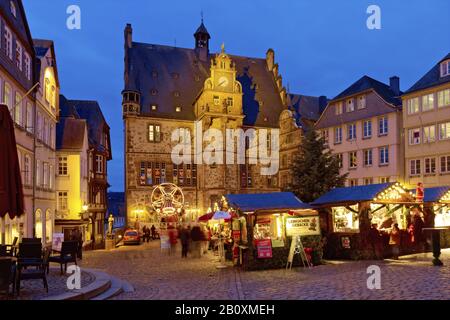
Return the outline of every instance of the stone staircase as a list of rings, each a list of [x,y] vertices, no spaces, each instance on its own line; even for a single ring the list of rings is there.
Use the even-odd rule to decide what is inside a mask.
[[[45,298],[44,300],[108,300],[124,292],[133,292],[134,288],[127,282],[107,274],[99,270],[89,269],[83,269],[84,272],[88,272],[95,277],[94,281],[88,285],[78,290],[77,289],[58,295]]]

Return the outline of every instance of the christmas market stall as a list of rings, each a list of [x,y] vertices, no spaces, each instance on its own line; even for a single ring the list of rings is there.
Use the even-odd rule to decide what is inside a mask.
[[[393,255],[393,248],[390,244],[390,235],[395,225],[399,228],[398,247],[400,254],[406,254],[423,251],[426,247],[426,240],[421,229],[427,226],[428,215],[424,209],[423,202],[415,197],[413,193],[398,182],[351,187],[335,188],[317,199],[311,205],[319,211],[322,232],[326,238],[327,243],[324,249],[324,258],[329,259],[382,259]]]
[[[434,227],[445,228],[447,229],[440,232],[440,243],[441,247],[446,248],[450,247],[450,186],[443,186],[439,187],[435,187],[429,188],[424,189],[423,201],[424,215],[426,219],[424,224],[429,227]]]
[[[279,192],[277,193],[243,194],[230,194],[226,196],[227,205],[230,210],[238,213],[238,218],[233,219],[232,226],[232,231],[234,242],[234,248],[235,264],[240,266],[245,270],[256,270],[286,267],[293,237],[301,236],[304,249],[308,254],[309,260],[314,264],[320,264],[322,256],[321,251],[321,238],[318,213],[308,205],[300,201],[292,192]],[[293,260],[293,265],[301,265],[301,261],[298,257]]]

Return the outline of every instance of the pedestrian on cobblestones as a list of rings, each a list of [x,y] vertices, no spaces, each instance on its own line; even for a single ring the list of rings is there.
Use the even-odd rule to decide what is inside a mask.
[[[180,239],[182,247],[182,258],[187,258],[188,250],[189,252],[190,234],[190,228],[189,225],[186,229],[186,227],[183,227],[180,233]]]
[[[377,224],[372,224],[370,229],[369,232],[369,238],[372,246],[374,258],[378,260],[379,259],[383,259],[383,248],[382,237],[378,229],[377,228]]]
[[[391,246],[392,250],[392,254],[394,259],[398,260],[400,243],[400,230],[397,223],[395,223],[394,225],[393,223],[392,229],[390,233],[390,238],[389,245]]]
[[[177,239],[177,231],[173,226],[169,226],[168,229],[170,245],[170,253],[171,255],[175,253],[176,249]]]

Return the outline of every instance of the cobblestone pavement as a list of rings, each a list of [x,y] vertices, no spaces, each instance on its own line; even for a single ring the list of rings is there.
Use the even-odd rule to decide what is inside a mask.
[[[399,260],[346,262],[334,262],[309,269],[298,268],[291,271],[275,270],[243,272],[231,267],[221,270],[215,268],[217,258],[210,254],[198,259],[181,259],[179,251],[174,255],[170,256],[160,253],[159,242],[130,247],[122,247],[110,252],[103,251],[87,252],[82,262],[83,267],[99,269],[130,282],[135,287],[135,292],[121,294],[115,299],[172,299],[176,300],[189,299],[197,300],[238,299],[379,299],[450,299],[450,250],[444,250],[441,259],[444,263],[444,267],[432,267],[430,253],[404,257]],[[371,265],[378,265],[381,270],[381,290],[367,290],[367,268]]]
[[[49,273],[47,276],[47,280],[49,288],[48,294],[44,288],[43,281],[41,280],[26,280],[21,281],[21,285],[20,296],[15,297],[15,300],[37,300],[62,294],[70,291],[67,287],[67,283],[68,275],[61,275],[59,266],[56,268],[51,268]],[[94,282],[95,278],[91,273],[81,271],[81,286],[84,287]],[[7,297],[4,295],[0,295],[0,300],[12,299],[12,297]]]

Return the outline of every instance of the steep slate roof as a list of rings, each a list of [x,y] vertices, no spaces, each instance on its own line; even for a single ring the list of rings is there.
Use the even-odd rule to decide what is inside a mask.
[[[50,49],[51,53],[51,57],[53,57],[53,62],[52,60],[53,67],[55,71],[55,77],[56,85],[59,86],[59,79],[57,67],[56,62],[56,57],[54,47],[54,43],[52,40],[38,39],[33,39],[34,48],[36,56],[35,70],[37,78],[38,77],[40,77],[41,67],[41,59],[43,59],[47,54]]]
[[[331,100],[334,101],[339,100],[344,98],[350,96],[372,89],[376,92],[387,102],[397,106],[401,105],[401,99],[391,90],[390,86],[385,84],[366,75],[362,77],[334,98]],[[402,93],[400,91],[400,96]]]
[[[10,1],[0,1],[0,10],[5,17],[8,21],[16,30],[18,35],[21,39],[22,45],[26,46],[32,50],[33,43],[28,23],[23,5],[21,0],[11,0],[15,4],[16,10],[16,17],[13,16],[10,9]]]
[[[69,149],[78,150],[82,148],[83,146],[85,130],[86,130],[86,121],[81,119],[69,118],[60,118],[60,120],[57,124],[56,129],[56,150]]]
[[[420,90],[450,82],[450,75],[443,77],[440,76],[440,63],[446,60],[450,59],[450,52],[446,56],[433,66],[433,68],[429,71],[418,81],[409,89],[404,93],[407,94]]]
[[[317,97],[298,94],[289,94],[289,107],[293,113],[297,126],[301,127],[305,127],[306,124],[304,120],[308,120],[317,121],[327,104],[328,100],[325,96]]]
[[[376,184],[360,186],[350,187],[346,187],[336,188],[323,195],[310,204],[313,206],[319,206],[328,204],[351,203],[355,203],[363,201],[371,201],[381,192],[395,184],[393,183],[386,183],[382,184]]]
[[[197,52],[193,49],[133,42],[132,47],[128,49],[128,64],[129,75],[124,89],[137,91],[141,92],[141,114],[147,116],[189,120],[193,122],[195,118],[193,104],[196,98],[203,88],[204,82],[210,75],[210,60],[215,56],[211,53],[206,61],[202,61],[197,58]],[[243,91],[243,106],[245,117],[243,125],[267,127],[277,127],[280,113],[284,109],[273,74],[267,67],[265,59],[228,55],[236,65],[237,79],[241,83]],[[151,110],[151,104],[156,104],[159,108],[155,111]],[[183,107],[181,112],[174,112],[177,106]],[[179,92],[179,97],[175,97],[174,92]],[[178,74],[178,78],[173,77],[174,73]],[[262,107],[259,106],[259,100],[263,103]],[[158,73],[156,77],[152,76],[154,72]],[[156,90],[156,94],[152,96],[152,91]],[[254,89],[256,83],[258,88]]]
[[[88,125],[88,129],[89,145],[99,151],[105,151],[105,149],[101,142],[102,142],[102,136],[104,133],[104,126],[108,126],[99,105],[97,101],[77,100],[68,100],[69,105],[72,105],[77,112],[80,118],[85,119]]]
[[[285,209],[307,209],[311,208],[309,205],[304,203],[296,197],[293,193],[289,192],[278,192],[274,193],[269,193],[247,194],[230,194],[226,195],[227,202],[233,207],[235,207],[244,212],[260,210]]]

